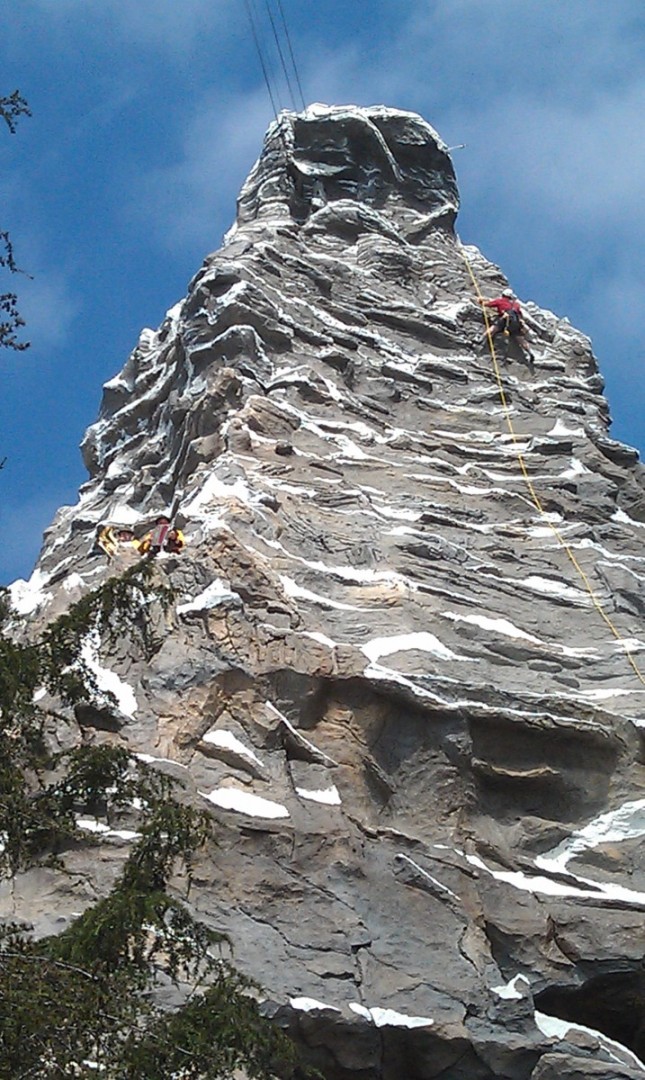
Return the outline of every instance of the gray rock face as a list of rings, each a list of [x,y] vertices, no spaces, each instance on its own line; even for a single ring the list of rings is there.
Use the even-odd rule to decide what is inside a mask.
[[[182,778],[189,796],[213,810],[222,843],[198,865],[191,900],[202,919],[230,935],[235,962],[267,988],[266,1009],[293,1032],[329,1080],[634,1077],[643,1075],[645,860],[643,624],[645,485],[636,452],[608,438],[608,408],[590,342],[566,321],[526,303],[536,365],[530,371],[512,343],[500,345],[500,396],[462,246],[452,231],[458,200],[452,163],[440,138],[420,117],[395,110],[315,107],[270,128],[262,155],[240,193],[237,223],[157,331],[145,330],[120,375],[106,384],[101,412],[82,444],[90,477],[76,506],[61,509],[48,533],[34,578],[13,588],[14,600],[38,622],[51,617],[113,570],[88,554],[99,520],[145,529],[158,513],[171,510],[188,535],[186,553],[157,560],[180,597],[157,654],[148,665],[129,649],[96,661],[117,683],[122,712],[112,725],[80,717],[95,739],[121,742]],[[124,841],[106,834],[100,849],[79,850],[65,879],[52,868],[23,876],[3,898],[3,910],[50,930],[53,910],[62,925],[114,879]],[[495,296],[508,282],[475,248],[464,250],[484,296]]]

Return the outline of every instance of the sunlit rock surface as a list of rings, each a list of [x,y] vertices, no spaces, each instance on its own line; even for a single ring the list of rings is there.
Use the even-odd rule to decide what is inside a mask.
[[[160,512],[171,511],[189,538],[186,554],[157,560],[179,597],[150,664],[125,644],[114,656],[90,642],[97,678],[119,701],[111,726],[81,715],[86,737],[119,742],[181,779],[190,798],[212,810],[221,840],[215,859],[201,859],[190,898],[199,917],[230,936],[235,963],[265,986],[268,1011],[291,1029],[328,1080],[413,1078],[570,1080],[644,1075],[645,805],[643,755],[645,686],[627,659],[645,668],[645,485],[637,453],[611,439],[601,376],[588,339],[565,320],[526,301],[536,366],[531,371],[511,342],[499,365],[514,436],[501,402],[471,279],[453,228],[458,199],[453,166],[440,137],[418,116],[389,109],[313,107],[274,126],[239,198],[237,223],[157,331],[145,330],[122,372],[106,385],[99,419],[87,432],[82,449],[90,476],[77,505],[58,512],[31,582],[13,586],[14,603],[39,626],[114,570],[89,553],[99,520],[145,529]],[[135,819],[102,833],[101,846],[73,852],[67,877],[50,868],[21,876],[3,896],[3,913],[30,918],[41,932],[60,928],[113,880],[136,827]],[[470,246],[465,251],[485,297],[509,284],[501,271]],[[573,555],[621,638],[602,619],[569,555]],[[528,492],[518,453],[544,507],[539,514]]]

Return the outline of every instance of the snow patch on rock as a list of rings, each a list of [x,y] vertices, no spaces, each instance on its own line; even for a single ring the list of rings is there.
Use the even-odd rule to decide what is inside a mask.
[[[213,804],[223,809],[227,809],[253,817],[271,819],[289,818],[289,813],[286,807],[281,804],[261,797],[240,789],[232,787],[220,787],[208,792],[199,791],[200,795]]]
[[[27,615],[31,614],[51,600],[52,596],[51,592],[46,592],[44,587],[48,582],[48,577],[37,567],[28,580],[18,579],[8,586],[11,605],[19,615]]]
[[[132,686],[123,680],[114,672],[102,666],[99,660],[100,636],[95,629],[86,635],[82,644],[81,657],[84,663],[94,676],[99,690],[104,693],[112,694],[116,700],[117,706],[121,713],[132,719],[138,708],[137,700]]]
[[[262,768],[264,767],[262,762],[252,750],[248,748],[230,731],[223,729],[219,729],[206,733],[202,738],[203,742],[225,750],[229,750],[253,762]]]
[[[357,1003],[350,1003],[349,1008],[354,1012],[373,1022],[376,1027],[398,1027],[409,1028],[428,1027],[433,1025],[435,1021],[427,1017],[405,1014],[390,1008],[373,1007],[369,1008]]]
[[[329,788],[316,790],[305,789],[300,787],[296,787],[296,792],[301,798],[329,805],[341,805],[341,799],[338,791],[335,785],[331,785]]]

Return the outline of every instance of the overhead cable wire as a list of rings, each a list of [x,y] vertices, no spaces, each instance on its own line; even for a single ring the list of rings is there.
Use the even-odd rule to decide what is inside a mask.
[[[279,95],[279,87],[272,70],[268,55],[265,63],[265,57],[259,32],[260,20],[254,0],[244,0],[248,19],[272,108],[277,136],[288,162],[290,158],[290,149],[283,128]],[[275,84],[272,89],[272,78]]]
[[[289,107],[288,94],[284,86],[284,80],[281,76],[280,66],[280,58],[276,51],[270,36],[266,21],[266,16],[261,7],[261,0],[249,0],[258,32],[259,39],[269,77],[272,84],[278,112],[281,112],[284,107],[283,94],[287,93],[286,107]]]
[[[298,89],[303,111],[306,111],[306,103],[292,45],[291,38],[282,3],[282,0],[277,0],[277,4],[284,29],[288,48]]]
[[[280,41],[277,28],[269,2],[269,0],[265,0],[265,5],[270,22],[275,42],[285,79],[292,107],[297,112],[297,105],[289,73]]]
[[[274,116],[277,122],[279,109],[278,109],[271,86],[268,69],[265,63],[264,57],[251,5],[251,0],[245,0],[245,6],[255,45],[273,111]]]

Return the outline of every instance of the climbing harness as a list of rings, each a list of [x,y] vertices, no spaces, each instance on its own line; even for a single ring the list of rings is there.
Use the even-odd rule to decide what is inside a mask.
[[[505,419],[513,443],[516,449],[518,463],[532,502],[550,529],[569,559],[584,585],[594,607],[623,649],[629,663],[640,682],[645,686],[645,677],[641,671],[626,641],[604,609],[585,571],[581,566],[572,549],[547,513],[529,475],[525,460],[519,445],[520,441],[514,427],[510,410],[504,388],[497,356],[494,345],[491,324],[485,304],[481,303],[486,330],[486,336]],[[477,297],[480,302],[484,299],[470,261],[464,247],[459,241],[459,250],[464,262]]]
[[[503,333],[505,337],[516,336],[521,333],[522,328],[519,316],[516,311],[508,311],[502,316],[504,325]]]

